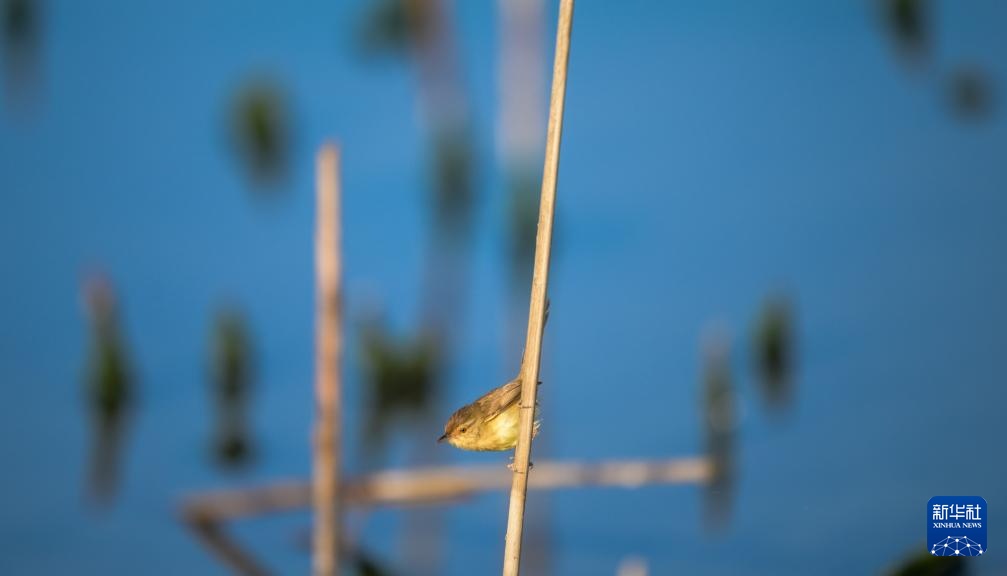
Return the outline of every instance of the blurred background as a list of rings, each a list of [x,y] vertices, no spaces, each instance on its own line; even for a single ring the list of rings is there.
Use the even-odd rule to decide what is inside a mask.
[[[557,6],[552,0],[451,0],[139,2],[132,1],[0,0],[0,574],[226,574],[179,520],[179,499],[195,490],[243,486],[310,475],[314,337],[314,153],[327,137],[342,144],[346,289],[345,439],[349,473],[444,463],[506,464],[506,454],[467,454],[434,443],[451,411],[516,374],[523,345]],[[999,447],[1005,425],[1007,145],[1002,93],[1007,71],[1007,5],[996,0],[943,0],[582,2],[574,22],[541,393],[543,424],[534,459],[666,458],[709,454],[721,472],[711,485],[531,492],[523,567],[528,574],[1007,574],[998,510],[1007,493],[1007,468]],[[493,493],[447,507],[352,512],[346,519],[361,574],[491,574],[500,569],[507,494]],[[970,563],[926,562],[924,511],[928,498],[942,494],[980,494],[993,511],[989,554]],[[299,510],[233,524],[233,535],[278,574],[308,573],[309,513]]]

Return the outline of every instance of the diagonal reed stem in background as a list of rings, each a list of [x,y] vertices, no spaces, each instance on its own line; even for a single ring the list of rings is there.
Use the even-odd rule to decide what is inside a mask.
[[[185,519],[191,530],[216,557],[236,574],[247,576],[269,576],[270,572],[253,556],[249,553],[226,533],[225,527],[208,515],[187,515]]]
[[[548,275],[551,247],[567,70],[574,0],[561,0],[557,34],[542,186],[526,343],[520,378],[522,383],[519,434],[515,450],[503,569],[503,576],[518,576],[520,567],[521,546],[537,391],[548,282]]]
[[[316,163],[317,192],[316,249],[316,393],[317,409],[314,436],[314,454],[312,496],[314,509],[313,554],[313,575],[318,576],[335,576],[339,571],[339,550],[341,539],[340,493],[341,399],[341,313],[340,292],[341,283],[340,184],[339,152],[335,144],[325,143],[319,151]]]
[[[226,524],[239,520],[303,509],[312,506],[313,484],[300,480],[288,480],[257,486],[207,491],[187,496],[181,504],[181,518],[207,549],[238,574],[249,576],[262,576],[270,573],[226,533]],[[396,507],[453,503],[489,491],[505,490],[511,485],[511,474],[497,465],[484,466],[445,466],[428,468],[385,471],[343,480],[340,503],[344,506],[372,509],[387,506]],[[713,475],[713,464],[708,457],[687,457],[663,460],[642,460],[587,462],[538,462],[527,487],[532,490],[556,490],[591,487],[614,487],[630,489],[656,484],[683,485],[710,483]]]
[[[441,505],[473,497],[485,492],[505,490],[511,486],[511,473],[496,465],[466,465],[383,471],[344,480],[341,504],[347,508],[351,507],[372,509],[389,506]],[[611,487],[629,489],[658,484],[677,485],[706,484],[712,480],[714,466],[708,457],[684,457],[664,460],[613,460],[597,462],[557,461],[543,461],[536,464],[528,485],[529,490],[557,490],[593,487]],[[181,514],[187,525],[196,526],[228,522],[271,514],[294,511],[308,507],[312,499],[311,485],[305,481],[292,479],[258,486],[207,491],[190,495],[181,504]]]

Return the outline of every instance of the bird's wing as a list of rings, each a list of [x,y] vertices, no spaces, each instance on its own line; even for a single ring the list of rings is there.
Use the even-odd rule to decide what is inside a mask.
[[[521,395],[521,380],[515,379],[488,393],[477,401],[480,408],[480,413],[490,415],[486,420],[491,420],[518,402]]]

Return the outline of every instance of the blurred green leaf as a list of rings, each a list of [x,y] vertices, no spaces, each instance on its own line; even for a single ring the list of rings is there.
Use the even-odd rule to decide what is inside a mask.
[[[932,42],[930,26],[930,20],[931,8],[929,0],[882,0],[887,27],[895,43],[905,55],[915,58],[926,56],[930,51]]]
[[[508,220],[511,243],[511,258],[512,266],[519,270],[532,268],[530,264],[533,261],[538,222],[540,175],[532,169],[528,169],[512,174],[510,180]]]
[[[991,82],[988,75],[980,69],[972,67],[961,67],[954,72],[951,78],[951,104],[958,116],[964,119],[982,119],[988,117],[992,111],[994,98]]]
[[[120,453],[127,427],[128,414],[133,395],[133,381],[126,348],[119,324],[117,302],[111,285],[104,276],[97,274],[88,278],[84,285],[84,299],[91,327],[91,340],[86,373],[86,393],[91,422],[90,491],[99,503],[108,503],[114,497],[117,486]]]
[[[441,131],[435,140],[434,160],[435,166],[435,187],[437,195],[438,221],[454,229],[465,229],[471,215],[473,200],[473,162],[472,143],[466,132],[461,130]]]
[[[235,147],[249,174],[260,183],[271,183],[285,176],[289,157],[292,127],[286,96],[278,83],[271,80],[256,80],[248,83],[235,94],[232,104],[231,117],[232,134]]]
[[[371,389],[368,419],[368,440],[380,443],[393,419],[397,417],[417,415],[431,411],[434,394],[435,379],[439,362],[439,347],[433,337],[424,334],[411,341],[398,341],[381,326],[373,325],[365,329],[363,343],[363,359]]]
[[[392,572],[378,562],[375,558],[365,551],[357,550],[353,557],[353,561],[354,568],[358,576],[391,576]]]
[[[126,407],[132,395],[132,386],[128,358],[119,327],[116,301],[110,285],[103,277],[96,276],[90,279],[85,287],[85,294],[91,325],[91,349],[88,361],[87,389],[90,402],[104,417],[114,417]]]
[[[2,28],[5,39],[11,43],[21,43],[29,41],[37,35],[38,25],[38,3],[34,0],[3,0],[2,14],[3,22]]]
[[[792,388],[794,379],[795,349],[792,307],[789,298],[779,294],[768,297],[762,305],[753,333],[753,354],[758,375],[758,380],[764,396],[773,405],[779,406],[788,404],[793,394]]]
[[[432,12],[435,7],[435,0],[377,0],[367,4],[367,8],[358,24],[357,38],[363,53],[368,56],[388,55],[403,56],[420,45],[430,32],[434,16]]]
[[[406,3],[402,0],[378,0],[367,5],[367,10],[359,26],[358,38],[365,54],[372,55],[389,53],[400,54],[407,52],[410,43],[411,31],[410,17]]]
[[[215,317],[211,333],[212,379],[212,388],[216,410],[215,433],[212,442],[212,451],[217,462],[223,466],[233,468],[247,463],[252,452],[251,440],[246,422],[248,404],[252,386],[254,361],[250,335],[243,315],[235,309],[222,309]]]

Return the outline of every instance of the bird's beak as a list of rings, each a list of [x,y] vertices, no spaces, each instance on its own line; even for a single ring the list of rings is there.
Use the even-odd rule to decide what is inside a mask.
[[[439,443],[443,443],[448,437],[447,433],[444,434],[438,438],[437,442]]]

